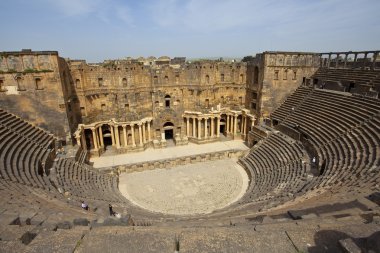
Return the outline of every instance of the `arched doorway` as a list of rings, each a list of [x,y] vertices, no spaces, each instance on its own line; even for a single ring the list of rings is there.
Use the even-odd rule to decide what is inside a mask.
[[[111,135],[110,126],[108,125],[103,125],[102,127],[102,131],[104,146],[106,150],[108,148],[106,147],[112,146],[112,139]]]
[[[165,140],[172,140],[174,136],[174,124],[171,122],[166,122],[163,126],[163,128],[165,136]]]
[[[220,119],[220,126],[219,133],[223,135],[224,135],[224,134],[226,130],[226,123],[225,119],[221,118],[223,119]]]
[[[90,150],[94,148],[92,136],[92,132],[91,129],[85,129],[84,132],[86,142],[87,150]]]

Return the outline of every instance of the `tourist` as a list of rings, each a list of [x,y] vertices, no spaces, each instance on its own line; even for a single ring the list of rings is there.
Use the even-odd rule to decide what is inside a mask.
[[[88,204],[86,204],[83,200],[81,204],[82,209],[83,209],[87,211],[89,210]]]
[[[114,213],[113,208],[111,204],[109,204],[109,212],[110,216],[115,216],[115,211]]]

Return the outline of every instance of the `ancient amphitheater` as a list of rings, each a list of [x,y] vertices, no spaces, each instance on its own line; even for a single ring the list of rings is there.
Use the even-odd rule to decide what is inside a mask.
[[[317,53],[268,51],[236,61],[210,60],[190,61],[183,57],[166,57],[110,60],[95,64],[84,61],[61,58],[56,51],[21,51],[0,53],[0,252],[380,252],[380,51]],[[89,211],[81,208],[82,200],[89,205]],[[117,215],[109,215],[109,203]]]

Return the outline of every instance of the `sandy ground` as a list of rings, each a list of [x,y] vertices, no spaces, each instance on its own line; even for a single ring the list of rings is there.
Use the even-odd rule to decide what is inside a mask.
[[[170,169],[159,169],[140,172],[126,173],[121,174],[119,178],[119,189],[122,194],[136,205],[154,212],[181,215],[186,215],[208,213],[227,206],[241,198],[244,194],[248,186],[248,177],[243,168],[237,164],[235,159],[224,159],[226,160],[211,161],[175,167]]]
[[[93,164],[94,168],[100,168],[128,164],[172,158],[187,156],[206,153],[213,152],[229,150],[233,149],[240,150],[247,150],[248,148],[242,140],[235,140],[235,141],[213,142],[215,143],[202,144],[198,145],[198,144],[189,143],[188,145],[180,146],[169,147],[162,149],[157,149],[149,148],[146,150],[141,152],[131,153],[109,156],[94,157],[89,160],[95,164]]]

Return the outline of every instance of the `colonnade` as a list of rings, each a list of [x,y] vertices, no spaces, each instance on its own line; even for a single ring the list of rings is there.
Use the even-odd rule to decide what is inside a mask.
[[[191,137],[195,139],[206,139],[219,138],[220,136],[221,115],[183,115],[186,123],[186,133],[187,137]],[[235,137],[239,131],[244,136],[247,132],[247,119],[246,115],[241,115],[240,129],[238,123],[238,118],[239,114],[226,114],[225,121],[225,133],[234,135]]]
[[[207,138],[219,138],[220,120],[220,116],[204,116],[200,117],[194,116],[184,116],[184,117],[186,121],[186,136],[201,139],[202,137]],[[190,120],[192,120],[192,129],[190,129]],[[203,127],[203,132],[202,130]]]
[[[329,68],[331,67],[335,68],[339,68],[339,60],[338,60],[340,56],[344,56],[343,63],[343,68],[347,67],[348,58],[350,54],[354,56],[353,63],[359,66],[354,66],[357,67],[366,67],[366,65],[369,65],[372,70],[374,70],[376,66],[377,59],[379,56],[379,51],[363,51],[361,52],[338,52],[322,53],[321,55],[320,62],[320,66]],[[372,62],[369,63],[367,58],[369,54],[373,54],[372,58]],[[358,55],[362,55],[364,56],[361,62],[358,61]],[[332,62],[332,56],[335,55],[335,61],[333,66]],[[322,56],[324,55],[328,55],[328,58],[323,58]]]
[[[104,143],[103,129],[101,128],[105,125],[108,125],[110,130],[112,145],[118,149],[123,148],[133,148],[137,146],[142,146],[147,143],[152,141],[151,134],[151,128],[152,120],[151,118],[143,120],[137,122],[123,123],[107,122],[103,123],[99,123],[94,126],[84,127],[83,133],[87,129],[91,130],[92,134],[92,140],[94,152],[105,146]],[[79,135],[76,139],[79,144],[81,139]],[[129,141],[128,135],[132,135]],[[138,134],[135,133],[138,128]],[[83,145],[86,146],[86,144]]]

